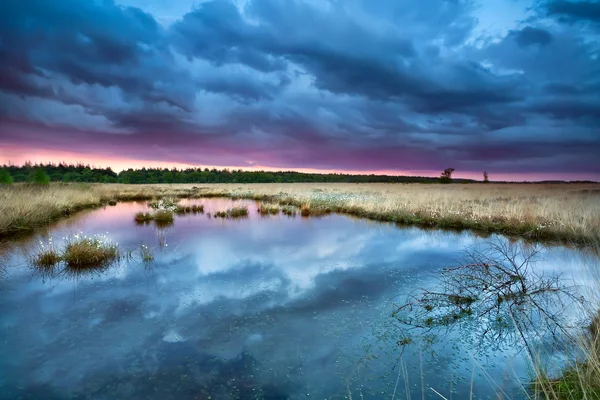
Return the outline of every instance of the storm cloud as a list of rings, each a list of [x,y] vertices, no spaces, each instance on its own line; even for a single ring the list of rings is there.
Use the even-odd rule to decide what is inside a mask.
[[[157,0],[144,3],[134,1],[34,0],[7,0],[0,7],[0,145],[50,151],[69,150],[95,157],[118,156],[132,159],[202,165],[244,166],[257,165],[278,168],[308,168],[362,171],[436,171],[452,165],[458,171],[488,171],[500,173],[567,173],[573,176],[600,177],[600,68],[597,25],[600,20],[598,2],[434,0],[415,2],[353,0],[349,1],[217,0],[198,2],[176,10]],[[509,4],[521,11],[513,17],[499,18],[495,30],[486,29],[485,15],[501,15]]]

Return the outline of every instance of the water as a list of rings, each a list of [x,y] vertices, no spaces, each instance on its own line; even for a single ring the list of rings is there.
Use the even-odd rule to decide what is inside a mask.
[[[434,390],[448,398],[466,398],[472,390],[475,398],[524,398],[521,387],[529,381],[527,362],[517,342],[510,351],[481,350],[465,345],[452,334],[429,349],[418,339],[402,352],[397,320],[392,317],[401,295],[432,283],[440,268],[458,264],[466,247],[486,240],[469,233],[452,233],[399,227],[336,215],[319,218],[260,217],[253,202],[216,199],[197,200],[211,213],[239,204],[249,205],[250,215],[248,219],[228,220],[210,218],[205,214],[177,216],[173,226],[159,229],[152,224],[139,226],[132,220],[136,211],[148,211],[144,203],[126,203],[77,215],[24,242],[14,244],[9,251],[0,292],[0,399],[209,399],[322,399],[441,398]],[[81,231],[87,234],[106,233],[124,249],[134,249],[145,243],[154,249],[156,261],[147,266],[136,260],[125,261],[106,270],[75,276],[62,271],[45,275],[27,264],[27,255],[38,242],[52,236],[59,247],[63,237]],[[556,248],[544,250],[544,268],[566,272],[566,278],[581,281],[585,273],[584,258],[572,249]]]

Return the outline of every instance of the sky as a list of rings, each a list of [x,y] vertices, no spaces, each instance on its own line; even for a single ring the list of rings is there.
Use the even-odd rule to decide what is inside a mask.
[[[145,166],[178,167],[195,166],[308,171],[434,175],[451,166],[458,177],[480,177],[485,169],[492,179],[600,179],[600,2],[555,0],[173,0],[3,0],[0,11],[0,163],[79,161],[117,169]]]

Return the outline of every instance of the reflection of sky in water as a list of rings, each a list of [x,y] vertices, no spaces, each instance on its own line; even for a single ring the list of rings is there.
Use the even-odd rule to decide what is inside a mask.
[[[251,218],[239,220],[210,219],[206,214],[177,216],[174,226],[160,231],[152,225],[136,225],[133,221],[134,212],[145,209],[144,203],[130,203],[82,214],[53,226],[51,234],[59,245],[63,236],[80,231],[90,234],[106,232],[126,250],[144,243],[156,248],[156,263],[148,268],[131,262],[88,277],[45,277],[34,274],[24,262],[26,243],[17,244],[9,259],[9,275],[0,294],[0,387],[0,399],[29,395],[33,398],[201,398],[294,398],[343,398],[351,393],[354,398],[390,398],[396,389],[396,398],[420,397],[422,375],[427,398],[438,398],[428,387],[448,395],[452,386],[459,398],[469,390],[473,364],[476,368],[474,387],[477,398],[494,398],[494,392],[504,391],[508,398],[519,398],[514,376],[528,380],[524,359],[507,353],[493,354],[487,362],[471,349],[462,348],[452,338],[434,349],[437,356],[406,350],[401,361],[392,311],[397,295],[428,285],[436,268],[457,264],[465,247],[482,240],[471,235],[407,229],[334,215],[322,218],[259,217],[254,203],[212,199],[195,201],[206,205],[206,212],[215,212],[238,203],[250,205]],[[559,268],[577,280],[583,276],[582,260],[572,251],[556,248],[545,251],[543,268]],[[168,246],[158,250],[159,235],[165,236]]]

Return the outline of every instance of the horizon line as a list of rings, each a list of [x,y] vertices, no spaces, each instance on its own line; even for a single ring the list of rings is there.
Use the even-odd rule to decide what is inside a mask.
[[[413,171],[417,174],[413,174],[407,171],[385,170],[362,171],[358,170],[344,170],[309,168],[285,168],[262,166],[257,165],[248,167],[238,166],[228,166],[202,165],[183,163],[153,162],[143,166],[115,167],[104,163],[104,165],[81,161],[24,161],[19,163],[4,159],[2,166],[22,168],[29,164],[33,166],[60,165],[88,167],[92,169],[110,169],[117,174],[129,170],[138,171],[142,169],[169,170],[175,170],[198,169],[205,170],[255,172],[274,172],[283,173],[288,172],[304,174],[329,175],[333,174],[342,175],[376,176],[422,178],[434,179],[439,177],[440,172],[436,175],[430,175],[437,173],[433,170],[421,171]],[[600,181],[591,179],[574,179],[545,178],[532,180],[526,179],[522,180],[498,179],[488,181],[492,183],[516,183],[571,182],[600,183]],[[461,180],[466,180],[483,183],[483,179],[460,176],[456,176],[452,179]],[[497,175],[550,174],[548,173],[500,173]],[[462,171],[464,173],[480,175],[484,172]],[[455,171],[460,175],[461,171]],[[425,174],[418,174],[420,172]]]

